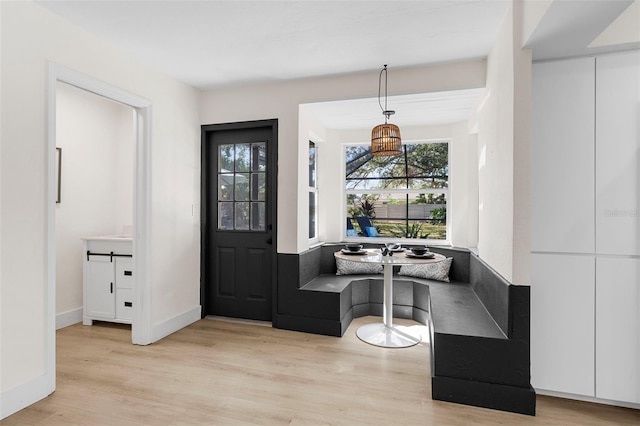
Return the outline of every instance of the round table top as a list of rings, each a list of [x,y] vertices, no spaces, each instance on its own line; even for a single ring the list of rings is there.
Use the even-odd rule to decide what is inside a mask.
[[[400,252],[394,252],[392,256],[381,256],[381,249],[365,249],[360,252],[347,254],[342,250],[334,253],[334,257],[344,260],[366,263],[375,263],[382,264],[403,265],[420,264],[436,262],[444,260],[445,256],[435,253],[433,258],[419,257],[412,257],[412,253],[408,250]]]

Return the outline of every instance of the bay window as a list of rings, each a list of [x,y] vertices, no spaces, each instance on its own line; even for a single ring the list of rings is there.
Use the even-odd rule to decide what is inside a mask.
[[[418,143],[408,143],[403,145],[401,155],[390,157],[376,157],[371,154],[369,146],[363,145],[345,146],[346,171],[345,180],[347,227],[347,236],[401,238],[439,240],[447,240],[447,201],[449,186],[449,140],[438,140]],[[348,229],[352,226],[355,231]]]

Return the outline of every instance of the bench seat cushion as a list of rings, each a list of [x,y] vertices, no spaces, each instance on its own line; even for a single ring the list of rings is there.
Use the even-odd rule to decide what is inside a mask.
[[[474,291],[470,284],[454,282],[449,283],[413,278],[414,282],[425,283],[429,288],[431,315],[435,333],[505,339],[507,338],[486,309]]]
[[[380,275],[373,274],[363,275],[341,275],[337,276],[332,274],[322,274],[300,288],[301,290],[340,293],[354,281],[373,279],[380,279]]]
[[[413,284],[413,295],[409,294],[413,306],[431,313],[434,326],[434,332],[443,334],[460,335],[506,339],[505,335],[492,318],[473,290],[472,286],[468,283],[455,282],[445,283],[439,281],[396,275],[394,279],[394,304],[405,305],[402,300],[403,288],[409,283]],[[382,303],[382,293],[381,276],[376,274],[364,275],[341,275],[326,274],[316,277],[299,290],[341,294],[351,285],[365,284],[365,292],[356,291],[354,298],[358,299],[363,294],[367,300],[348,300],[348,304],[377,303]],[[378,292],[374,294],[369,291],[371,282],[371,288],[379,288]],[[380,282],[379,286],[374,286],[373,282]],[[431,306],[426,302],[429,297]]]

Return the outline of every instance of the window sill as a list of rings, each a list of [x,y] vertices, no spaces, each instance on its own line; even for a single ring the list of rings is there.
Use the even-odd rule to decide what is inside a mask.
[[[374,244],[397,243],[403,245],[416,245],[439,246],[451,246],[451,242],[447,240],[419,239],[393,238],[383,237],[345,237],[343,241],[348,242],[367,243]]]

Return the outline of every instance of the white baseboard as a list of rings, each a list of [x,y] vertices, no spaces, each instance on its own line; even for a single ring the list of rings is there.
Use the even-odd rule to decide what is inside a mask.
[[[561,398],[577,400],[581,401],[622,407],[636,409],[640,409],[640,404],[628,402],[610,400],[581,395],[566,393],[562,392],[545,390],[536,388],[535,390],[536,394]]]
[[[196,307],[153,326],[152,335],[152,342],[155,342],[187,326],[201,319],[201,305],[196,306]]]
[[[60,313],[56,315],[56,330],[78,323],[82,322],[83,312],[83,308],[81,307],[72,310]]]
[[[5,418],[37,402],[53,393],[55,389],[55,383],[52,388],[52,379],[46,375],[42,375],[30,380],[11,389],[4,391],[0,394],[0,420]]]

